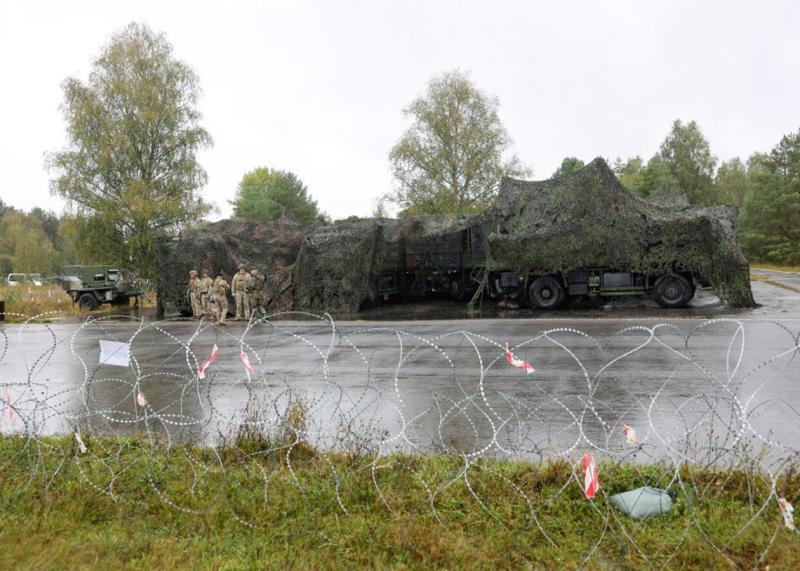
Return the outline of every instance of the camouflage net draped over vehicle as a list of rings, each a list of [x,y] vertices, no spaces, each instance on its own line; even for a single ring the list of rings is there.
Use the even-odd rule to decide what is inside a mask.
[[[239,264],[245,264],[248,269],[257,268],[265,278],[267,286],[267,295],[275,309],[288,309],[291,305],[291,279],[290,270],[296,259],[303,239],[303,226],[289,214],[275,221],[266,223],[225,220],[184,231],[176,240],[165,240],[157,243],[157,269],[156,284],[161,311],[172,312],[191,306],[185,292],[189,271],[208,269],[212,277],[221,269],[229,280],[235,272]]]
[[[370,282],[374,281],[377,274],[383,240],[383,226],[373,219],[351,218],[325,226],[316,226],[307,233],[298,256],[293,277],[294,287],[293,306],[300,310],[319,311],[356,311],[366,297]]]
[[[485,215],[432,215],[409,217],[400,219],[351,217],[331,225],[313,227],[307,234],[297,260],[293,274],[294,310],[324,312],[356,312],[367,298],[381,271],[396,271],[402,273],[409,267],[420,280],[430,272],[443,271],[456,261],[457,253],[445,241],[456,239],[460,245],[460,231],[485,220]]]
[[[750,289],[749,266],[736,241],[735,226],[736,208],[731,206],[693,207],[681,195],[661,194],[647,200],[640,198],[623,186],[604,161],[598,158],[582,169],[570,175],[550,180],[530,182],[504,178],[494,209],[501,225],[501,232],[489,235],[489,269],[513,269],[524,271],[532,267],[541,268],[543,272],[569,271],[589,266],[606,266],[618,270],[651,274],[675,270],[690,271],[711,280],[715,292],[725,304],[735,307],[753,307],[755,303]]]
[[[581,170],[563,178],[532,183],[504,178],[496,205],[485,213],[466,215],[432,215],[398,219],[353,217],[326,225],[319,222],[307,230],[288,214],[276,221],[263,223],[226,220],[183,232],[178,239],[159,242],[157,288],[162,311],[172,312],[190,306],[184,292],[190,269],[223,270],[229,278],[239,264],[258,268],[266,278],[273,309],[342,313],[357,312],[370,295],[381,272],[394,271],[412,298],[426,277],[486,263],[489,269],[547,273],[601,266],[651,275],[674,270],[690,271],[711,281],[720,300],[731,306],[755,306],[749,284],[749,267],[738,246],[735,234],[735,207],[693,208],[681,195],[665,194],[645,201],[624,188],[602,159],[597,159]],[[480,229],[473,245],[462,242],[461,232],[467,228]],[[489,231],[487,256],[484,238]]]

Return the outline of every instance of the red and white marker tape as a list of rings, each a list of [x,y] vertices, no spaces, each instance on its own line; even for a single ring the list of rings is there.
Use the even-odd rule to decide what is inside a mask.
[[[638,441],[635,429],[625,424],[623,426],[623,432],[629,445],[636,445]]]
[[[136,400],[138,405],[143,408],[147,405],[147,401],[142,391],[140,389],[137,394]]]
[[[252,379],[252,375],[255,371],[255,368],[251,364],[247,352],[241,350],[240,357],[244,365],[245,370],[247,374],[248,382],[249,384]]]
[[[784,498],[779,498],[778,503],[781,511],[783,515],[785,525],[788,529],[793,531],[796,529],[794,521],[794,507]]]
[[[586,499],[592,499],[599,488],[599,481],[594,458],[591,453],[585,453],[582,458],[582,463],[584,470],[584,491]]]
[[[507,362],[513,366],[520,369],[524,370],[526,374],[532,374],[535,370],[532,364],[527,361],[523,360],[517,359],[509,349],[509,345],[507,341],[505,344],[505,354]]]
[[[215,361],[218,352],[218,348],[216,344],[214,344],[210,356],[208,360],[200,364],[198,368],[198,375],[199,379],[204,379],[206,369]]]
[[[77,443],[81,454],[85,454],[88,450],[86,446],[79,433],[77,430],[74,434]]]
[[[14,412],[13,408],[11,404],[11,397],[7,388],[6,391],[3,401],[4,399],[5,408],[7,408],[7,413],[10,420],[14,420]]]

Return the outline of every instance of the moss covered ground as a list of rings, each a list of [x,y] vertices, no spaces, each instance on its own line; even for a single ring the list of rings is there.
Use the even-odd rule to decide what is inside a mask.
[[[673,478],[667,466],[599,465],[602,492],[592,501],[585,500],[572,464],[565,462],[528,463],[523,461],[481,460],[464,475],[462,458],[394,455],[380,458],[373,469],[371,459],[355,455],[321,454],[302,446],[294,447],[287,465],[285,448],[268,453],[248,450],[247,445],[217,450],[144,444],[135,439],[86,439],[90,452],[79,456],[72,438],[25,439],[18,437],[1,437],[0,450],[0,568],[45,569],[196,569],[331,568],[464,569],[557,568],[624,569],[657,568],[711,569],[728,567],[784,569],[800,569],[800,536],[785,529],[768,481],[752,473],[683,467],[675,509],[667,515],[636,523],[609,507],[605,494]],[[789,493],[800,493],[800,477],[790,474],[778,483]]]

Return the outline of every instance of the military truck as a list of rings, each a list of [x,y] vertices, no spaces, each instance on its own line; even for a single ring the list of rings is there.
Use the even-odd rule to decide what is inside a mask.
[[[72,265],[63,267],[60,272],[64,277],[62,284],[63,289],[69,294],[74,303],[78,303],[81,309],[91,311],[106,303],[114,305],[126,305],[130,303],[130,299],[142,295],[138,285],[129,275],[116,267],[107,265],[91,266]]]
[[[513,295],[520,302],[541,309],[556,309],[571,297],[599,301],[609,297],[649,295],[663,308],[684,307],[693,297],[697,287],[711,286],[723,302],[733,307],[752,307],[754,303],[749,281],[749,266],[738,246],[735,229],[736,209],[728,206],[694,207],[679,193],[662,193],[646,198],[638,197],[624,187],[602,158],[569,175],[542,181],[523,181],[504,177],[493,211],[496,229],[488,238],[487,265],[495,288]]]
[[[518,305],[553,310],[573,299],[597,305],[612,297],[651,295],[662,307],[685,307],[699,287],[711,287],[722,302],[732,307],[754,307],[748,266],[736,240],[735,206],[694,207],[679,193],[664,193],[642,199],[623,186],[604,160],[598,158],[572,174],[542,181],[523,181],[503,177],[495,204],[481,213],[458,215],[431,215],[399,218],[352,218],[305,228],[287,218],[267,223],[224,221],[190,230],[173,242],[159,242],[157,261],[159,303],[165,308],[187,307],[185,292],[188,269],[234,268],[239,263],[259,267],[274,285],[270,294],[273,309],[346,313],[387,301],[447,296],[475,305],[485,296],[491,299],[512,298]]]

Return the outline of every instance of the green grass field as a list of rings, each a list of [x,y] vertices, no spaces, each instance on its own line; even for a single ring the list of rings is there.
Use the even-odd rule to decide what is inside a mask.
[[[0,446],[0,568],[57,569],[144,569],[383,568],[414,569],[575,568],[585,561],[589,569],[638,569],[667,564],[668,568],[709,569],[730,567],[784,569],[800,569],[800,535],[786,530],[767,480],[754,473],[682,468],[675,509],[667,515],[639,522],[625,518],[608,505],[605,495],[650,483],[664,485],[674,476],[665,466],[599,465],[602,492],[592,501],[585,500],[571,464],[565,462],[531,463],[481,460],[464,477],[462,458],[390,456],[380,458],[373,471],[371,459],[340,454],[319,454],[302,445],[292,450],[288,467],[285,449],[268,453],[248,452],[247,446],[222,449],[218,455],[207,449],[145,445],[135,439],[87,440],[89,454],[77,456],[73,439],[3,437]],[[800,493],[800,478],[793,471],[777,483],[793,499]]]

